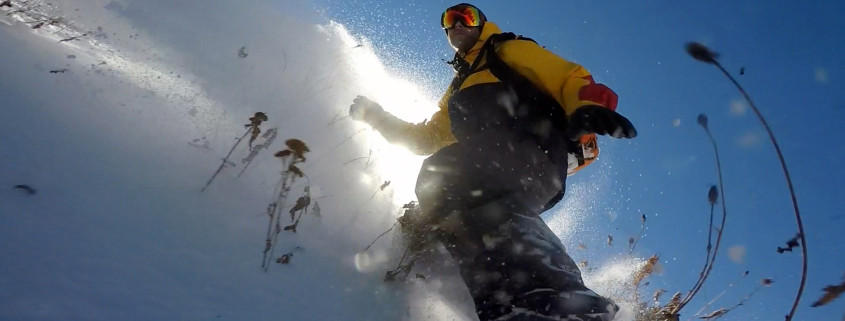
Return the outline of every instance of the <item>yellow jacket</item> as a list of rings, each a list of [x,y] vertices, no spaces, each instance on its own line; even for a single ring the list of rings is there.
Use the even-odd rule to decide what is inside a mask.
[[[496,48],[496,52],[507,65],[532,82],[541,90],[555,99],[568,115],[581,106],[603,104],[594,100],[590,100],[580,91],[584,87],[594,83],[588,71],[579,65],[566,60],[530,41],[505,41]],[[386,112],[374,113],[366,116],[365,120],[382,133],[385,138],[392,143],[403,145],[416,154],[429,155],[456,141],[451,129],[448,108],[452,91],[450,87],[439,101],[439,110],[435,112],[429,121],[416,124],[405,122]],[[478,57],[481,49],[485,42],[491,35],[502,33],[498,26],[488,20],[484,26],[478,41],[472,49],[464,55],[459,57],[471,65]],[[458,90],[462,90],[475,85],[500,82],[488,68],[472,74],[463,82]]]

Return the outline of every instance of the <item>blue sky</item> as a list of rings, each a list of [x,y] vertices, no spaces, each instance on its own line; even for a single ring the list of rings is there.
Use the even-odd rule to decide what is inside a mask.
[[[840,17],[844,5],[833,1],[796,2],[784,1],[761,2],[740,1],[716,5],[709,2],[536,2],[486,1],[474,3],[504,30],[531,37],[551,50],[590,69],[597,81],[607,84],[620,95],[619,111],[636,123],[641,135],[632,142],[603,139],[602,163],[571,178],[570,186],[597,186],[597,191],[571,191],[567,198],[598,197],[578,238],[593,245],[585,257],[601,261],[622,252],[626,238],[638,234],[640,214],[648,215],[647,234],[636,250],[641,257],[661,252],[666,272],[651,281],[671,292],[689,290],[703,262],[708,214],[707,189],[717,182],[712,147],[695,120],[699,113],[706,113],[721,153],[729,218],[716,267],[707,286],[685,312],[688,317],[749,269],[749,277],[729,291],[712,309],[735,304],[763,278],[774,278],[775,286],[764,289],[744,306],[731,313],[727,319],[778,319],[789,311],[800,276],[800,254],[776,254],[775,249],[796,234],[795,220],[783,176],[765,132],[737,90],[716,68],[693,60],[682,49],[688,41],[699,41],[721,54],[720,62],[737,77],[767,118],[781,144],[796,187],[809,242],[810,278],[796,320],[840,318],[844,310],[842,302],[819,308],[809,308],[824,285],[839,282],[845,269],[841,243],[835,236],[844,225],[845,200],[838,196],[845,173],[838,164],[843,155],[839,122],[845,115],[845,63],[841,53],[845,47],[845,20]],[[448,83],[452,72],[441,62],[452,54],[437,20],[442,9],[455,3],[440,1],[316,1],[329,18],[344,24],[352,33],[369,39],[389,68],[424,87],[435,98]],[[730,247],[747,251],[741,263],[731,261],[727,254]],[[602,246],[607,234],[616,234],[616,248]]]
[[[0,141],[9,156],[0,165],[0,256],[0,294],[0,318],[13,320],[290,319],[407,320],[473,320],[468,294],[448,267],[428,280],[385,285],[383,271],[394,268],[401,251],[386,235],[364,256],[360,249],[393,224],[399,206],[408,200],[420,159],[390,146],[359,122],[330,120],[347,109],[356,94],[381,95],[388,110],[409,114],[440,95],[452,73],[442,61],[452,55],[437,20],[447,1],[397,2],[314,0],[244,2],[234,7],[229,0],[206,0],[201,4],[163,0],[52,0],[47,13],[64,17],[66,25],[33,29],[26,22],[36,16],[0,15],[0,96],[4,97]],[[656,290],[689,291],[703,263],[708,218],[707,189],[717,182],[712,150],[695,117],[707,112],[722,158],[729,215],[722,248],[709,282],[683,313],[684,321],[736,281],[706,312],[738,303],[764,277],[775,281],[725,318],[731,320],[779,320],[790,308],[800,275],[799,253],[775,253],[797,231],[781,170],[763,130],[732,85],[715,68],[693,60],[682,51],[686,41],[700,41],[722,54],[720,60],[752,94],[779,138],[794,179],[809,240],[810,278],[796,320],[839,320],[845,313],[845,301],[810,309],[825,285],[839,283],[845,268],[839,234],[845,222],[839,182],[844,180],[839,120],[845,115],[843,47],[845,28],[839,3],[739,2],[712,8],[703,3],[604,4],[597,2],[519,3],[489,1],[477,4],[505,30],[527,35],[564,57],[582,64],[620,95],[619,110],[638,126],[640,137],[630,141],[601,139],[601,160],[570,178],[567,199],[544,216],[577,261],[590,261],[585,280],[600,283],[603,274],[659,252],[664,273],[652,276],[644,295]],[[314,197],[321,196],[322,219],[306,218],[298,235],[283,235],[284,247],[303,246],[292,263],[263,274],[256,264],[265,238],[268,195],[278,181],[278,160],[260,157],[241,179],[227,169],[204,194],[196,193],[243,130],[244,120],[259,109],[270,116],[265,128],[279,127],[280,138],[303,138],[313,150],[306,170]],[[631,259],[625,241],[639,234],[641,214],[648,218],[646,231]],[[30,196],[8,187],[25,182],[39,191]],[[57,38],[94,32],[79,41],[57,42]],[[370,150],[374,150],[371,163],[354,162]]]

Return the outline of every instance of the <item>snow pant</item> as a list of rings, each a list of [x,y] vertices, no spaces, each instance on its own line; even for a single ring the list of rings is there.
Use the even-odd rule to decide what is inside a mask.
[[[531,140],[510,139],[481,135],[443,148],[425,161],[418,178],[416,191],[424,220],[435,226],[434,237],[443,244],[458,264],[462,278],[466,284],[472,297],[480,320],[510,320],[514,321],[553,320],[611,321],[619,307],[612,302],[584,286],[580,271],[557,237],[539,216],[544,211],[549,200],[560,194],[564,187],[565,175],[559,175],[564,165],[554,164],[543,150]]]

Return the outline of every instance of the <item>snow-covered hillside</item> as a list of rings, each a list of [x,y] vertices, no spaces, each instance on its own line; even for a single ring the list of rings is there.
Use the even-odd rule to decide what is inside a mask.
[[[433,93],[422,93],[408,81],[387,72],[364,40],[357,39],[338,24],[305,19],[316,15],[307,4],[294,2],[283,8],[257,1],[235,6],[229,1],[204,1],[201,10],[192,5],[162,0],[134,1],[60,1],[28,7],[20,13],[5,15],[22,4],[4,9],[0,27],[0,149],[0,320],[474,320],[468,294],[450,266],[420,272],[430,277],[383,283],[384,272],[394,268],[402,254],[390,233],[364,254],[358,253],[378,235],[391,227],[403,204],[413,199],[413,183],[421,159],[386,143],[373,131],[344,117],[352,98],[359,93],[374,97],[406,119],[420,122],[431,112]],[[271,156],[290,138],[302,139],[311,150],[301,168],[308,177],[295,183],[288,205],[309,186],[313,206],[319,203],[320,215],[306,214],[296,233],[282,232],[274,257],[293,250],[290,264],[273,264],[266,273],[260,268],[268,221],[266,211],[279,181],[283,162]],[[256,111],[270,116],[261,129],[278,129],[278,138],[238,177],[248,152],[243,142],[230,158],[236,167],[225,169],[205,192],[200,191]],[[630,274],[630,263],[615,276],[603,276],[608,283]]]

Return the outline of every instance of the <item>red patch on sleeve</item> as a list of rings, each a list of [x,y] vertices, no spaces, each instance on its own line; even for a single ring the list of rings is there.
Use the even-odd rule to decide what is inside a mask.
[[[579,91],[579,100],[583,100],[592,102],[598,104],[615,111],[618,103],[618,97],[616,93],[608,87],[602,84],[596,84],[591,76],[583,77],[591,82],[590,84],[583,86]]]

